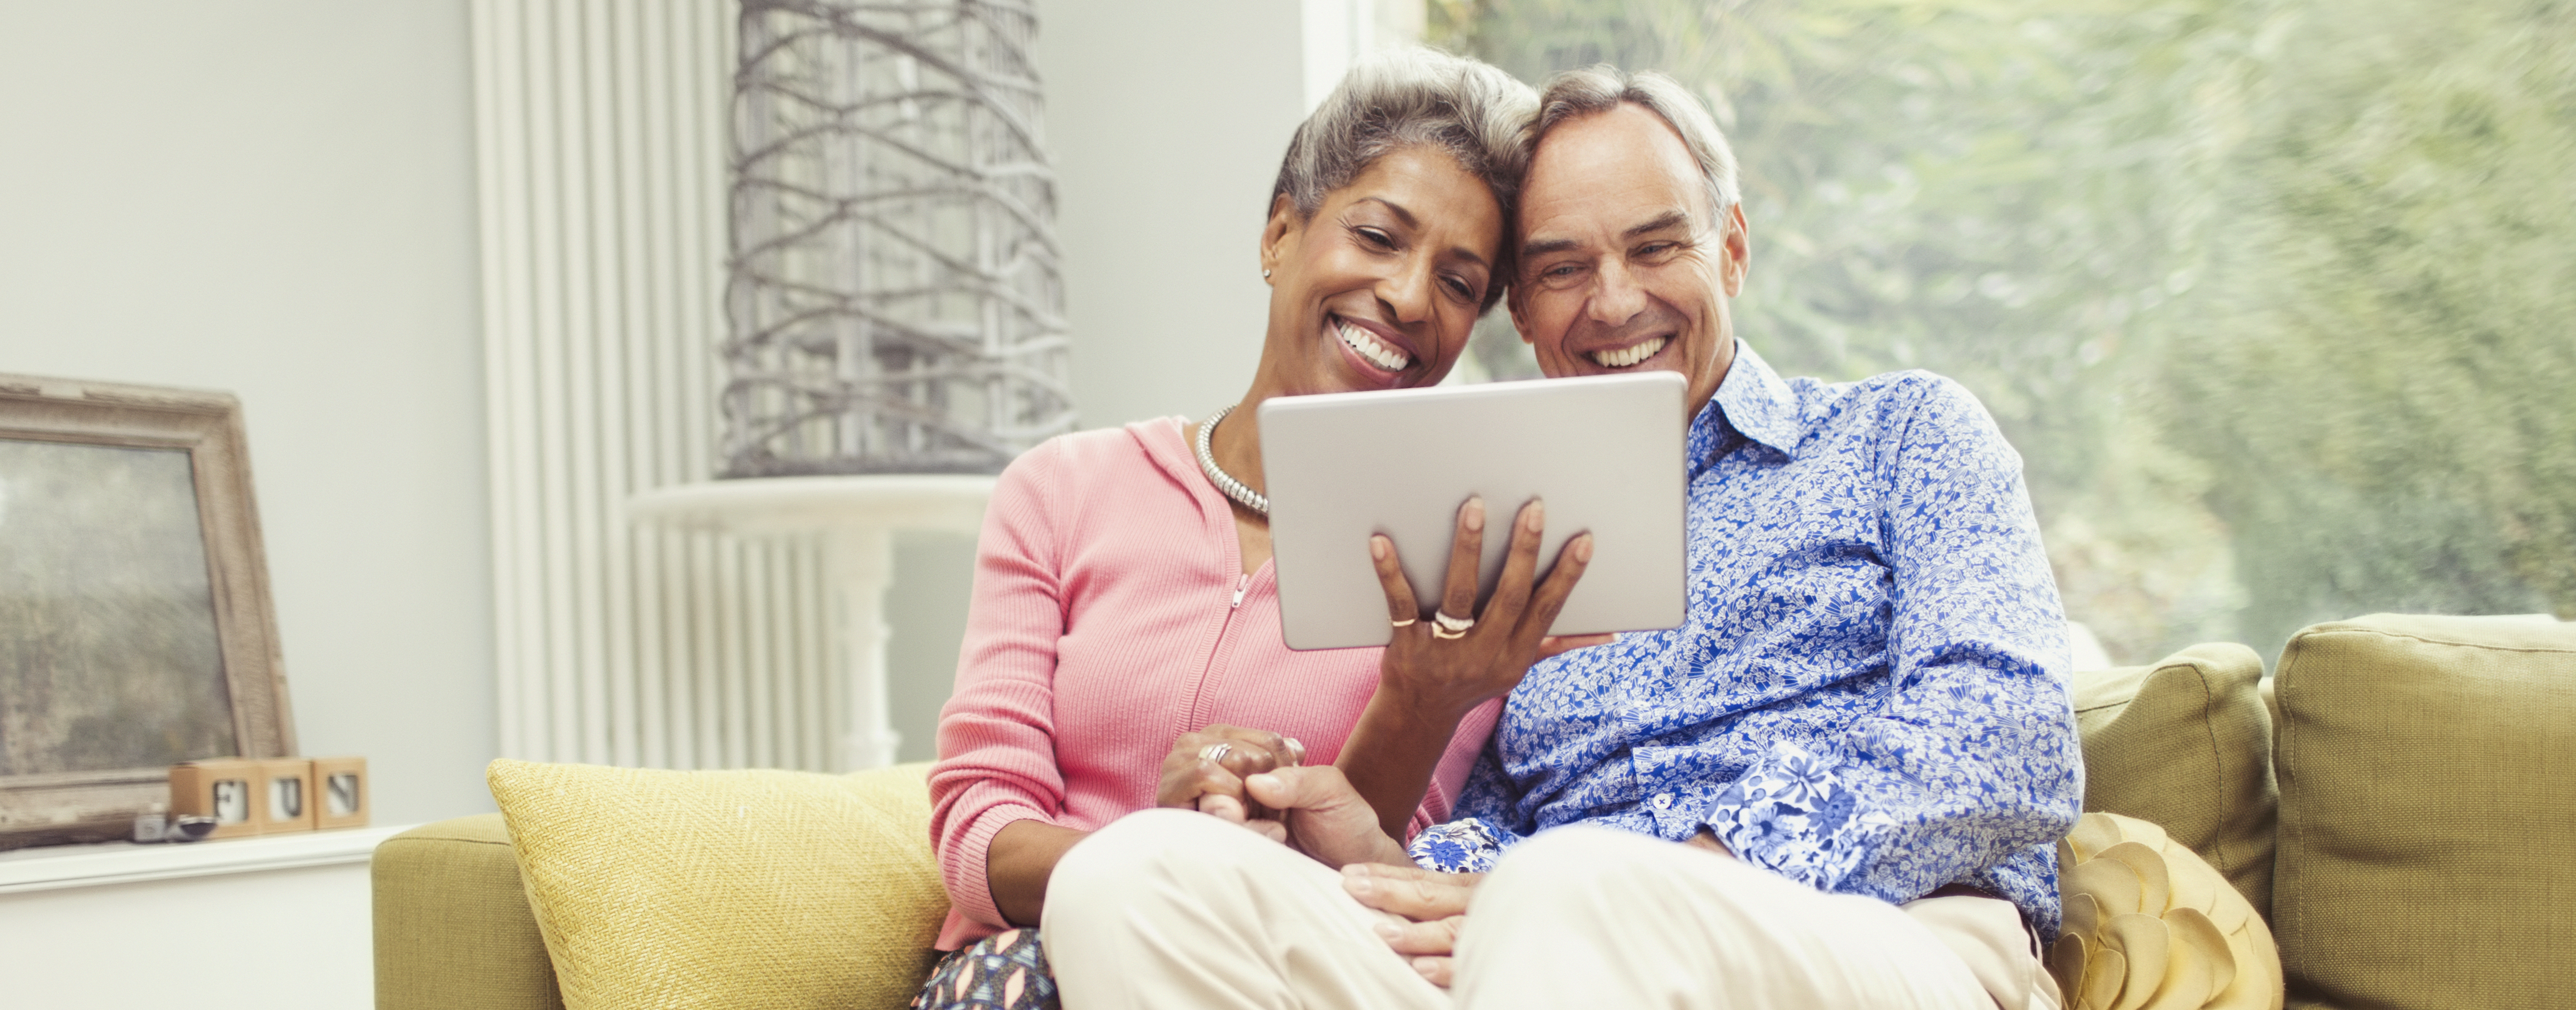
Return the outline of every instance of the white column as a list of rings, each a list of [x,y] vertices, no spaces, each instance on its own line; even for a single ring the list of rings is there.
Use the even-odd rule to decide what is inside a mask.
[[[901,735],[891,728],[888,693],[886,646],[891,630],[884,618],[885,594],[892,580],[891,530],[881,526],[843,526],[824,534],[828,578],[835,598],[837,667],[843,672],[841,705],[844,721],[836,767],[844,771],[881,767],[893,764]]]

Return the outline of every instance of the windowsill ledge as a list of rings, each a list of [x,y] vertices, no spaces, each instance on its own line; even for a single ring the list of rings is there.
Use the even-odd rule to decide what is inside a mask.
[[[95,886],[367,862],[377,844],[412,825],[322,831],[180,844],[137,844],[120,842],[27,849],[0,854],[0,894]]]

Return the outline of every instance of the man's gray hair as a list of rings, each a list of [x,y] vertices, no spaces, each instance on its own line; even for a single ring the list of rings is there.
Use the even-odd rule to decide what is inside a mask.
[[[1449,154],[1465,171],[1483,181],[1504,212],[1503,262],[1494,264],[1496,281],[1488,285],[1486,308],[1499,298],[1508,276],[1513,215],[1530,152],[1525,131],[1539,104],[1533,88],[1486,63],[1410,46],[1361,59],[1293,135],[1274,185],[1271,203],[1286,195],[1301,218],[1313,215],[1329,192],[1347,185],[1388,153],[1411,146],[1429,147]]]
[[[1540,112],[1531,132],[1530,148],[1534,151],[1547,132],[1568,120],[1611,110],[1621,103],[1634,103],[1656,114],[1675,130],[1695,161],[1705,181],[1714,212],[1721,215],[1740,200],[1737,163],[1726,138],[1703,103],[1669,76],[1653,71],[1630,73],[1605,64],[1559,73],[1547,83],[1540,99]]]

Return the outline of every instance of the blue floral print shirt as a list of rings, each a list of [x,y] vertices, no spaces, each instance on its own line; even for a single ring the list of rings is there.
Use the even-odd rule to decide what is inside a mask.
[[[1974,396],[1952,381],[1914,370],[1843,384],[1782,378],[1741,342],[1729,374],[1688,430],[1687,623],[1670,630],[1629,634],[1537,664],[1513,693],[1450,821],[1418,835],[1410,849],[1419,864],[1439,870],[1485,870],[1513,842],[1547,828],[1585,822],[1681,841],[1706,828],[1740,857],[1822,890],[1905,902],[1955,881],[2013,900],[2045,938],[2059,926],[2054,845],[2078,816],[2083,789],[2063,615],[2014,452]]]

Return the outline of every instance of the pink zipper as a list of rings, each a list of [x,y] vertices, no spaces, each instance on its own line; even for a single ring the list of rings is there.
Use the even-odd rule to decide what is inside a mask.
[[[1206,722],[1207,716],[1201,709],[1207,703],[1206,692],[1209,682],[1217,670],[1219,661],[1226,653],[1232,622],[1247,594],[1252,573],[1244,573],[1239,576],[1228,609],[1192,690],[1192,699],[1187,711],[1190,722],[1181,728],[1182,732],[1195,731]]]

